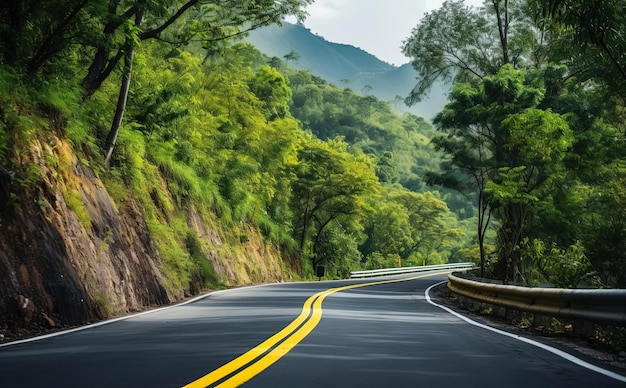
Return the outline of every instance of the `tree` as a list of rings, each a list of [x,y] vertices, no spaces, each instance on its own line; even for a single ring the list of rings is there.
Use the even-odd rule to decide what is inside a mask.
[[[287,66],[289,66],[289,61],[296,62],[301,58],[300,54],[294,50],[291,51],[283,56],[283,57],[285,60]]]
[[[366,236],[359,248],[363,255],[368,267],[376,267],[379,258],[400,259],[407,263],[425,265],[434,261],[438,262],[445,261],[443,252],[464,233],[457,226],[457,219],[444,202],[431,192],[419,193],[388,186],[386,192],[382,198],[371,198],[371,205],[372,209],[365,218],[363,234]]]
[[[497,108],[498,104],[510,104],[514,94],[520,92],[515,85],[519,81],[489,78],[501,73],[504,68],[527,68],[542,65],[545,32],[533,23],[532,13],[528,13],[523,2],[510,3],[506,0],[492,0],[477,10],[466,6],[460,1],[445,1],[441,8],[426,15],[404,43],[403,52],[413,59],[413,65],[420,75],[418,82],[407,99],[407,105],[417,102],[425,95],[436,80],[461,83],[452,92],[449,105],[440,113],[435,121],[441,129],[447,132],[447,136],[439,136],[433,141],[437,148],[449,154],[451,158],[443,163],[444,174],[430,174],[428,178],[430,183],[448,186],[468,195],[475,192],[478,209],[477,235],[480,251],[481,271],[484,275],[485,261],[484,238],[491,219],[491,199],[486,192],[487,182],[497,175],[498,169],[505,165],[515,166],[516,153],[506,149],[507,129],[499,125],[508,113],[516,113],[514,109],[536,105],[517,101],[521,105],[507,112],[504,105]],[[468,103],[478,104],[484,112],[477,111],[464,118],[457,110],[470,109]],[[481,81],[490,100],[475,101],[476,91],[481,88]],[[460,133],[451,128],[462,129]]]
[[[536,19],[550,32],[553,45],[553,59],[564,61],[581,81],[593,79],[604,84],[614,93],[624,98],[626,85],[626,42],[622,33],[626,28],[626,4],[621,0],[533,0],[528,2],[528,9],[541,10]]]
[[[358,215],[367,207],[366,197],[375,195],[378,189],[378,182],[370,159],[364,155],[348,153],[346,143],[339,139],[334,139],[324,142],[314,139],[307,139],[298,151],[298,162],[294,169],[295,179],[292,185],[292,199],[296,217],[295,225],[299,234],[299,244],[302,253],[310,258],[313,269],[325,258],[317,255],[320,241],[323,239],[326,228],[332,223],[340,222],[345,230],[357,231],[360,227]]]
[[[462,231],[456,227],[456,217],[450,212],[446,203],[431,192],[421,193],[406,191],[396,191],[390,194],[390,200],[401,205],[405,209],[408,216],[408,229],[411,239],[411,244],[407,245],[400,253],[402,258],[407,259],[418,253],[423,265],[428,264],[431,255],[462,235]]]
[[[264,66],[249,83],[250,90],[262,101],[266,117],[270,121],[279,118],[283,118],[288,114],[289,110],[288,104],[292,96],[292,92],[287,83],[286,79],[275,69],[269,66]]]
[[[499,252],[497,273],[506,281],[516,277],[519,260],[519,245],[522,239],[523,224],[531,203],[536,200],[536,191],[553,175],[555,166],[564,156],[572,141],[572,133],[567,123],[560,115],[549,110],[538,109],[545,91],[537,74],[515,70],[510,66],[505,66],[494,76],[484,78],[471,84],[457,84],[445,109],[435,117],[435,125],[447,135],[439,137],[437,141],[441,149],[449,153],[450,158],[444,166],[446,171],[440,179],[448,179],[454,185],[465,187],[471,183],[478,192],[481,208],[485,213],[479,226],[479,245],[484,237],[491,212],[496,211],[502,223],[498,231]],[[481,248],[481,267],[485,265],[484,248]]]
[[[441,7],[425,15],[418,26],[414,28],[410,37],[404,41],[403,53],[412,59],[412,64],[419,74],[418,82],[406,99],[407,105],[412,105],[420,101],[427,93],[436,80],[440,80],[446,83],[467,82],[475,77],[479,79],[497,73],[501,66],[510,64],[517,68],[524,68],[534,65],[544,45],[543,33],[541,29],[534,26],[523,6],[523,2],[510,2],[506,0],[489,0],[479,9],[466,6],[462,0],[445,1]]]
[[[132,67],[132,61],[135,45],[141,41],[158,38],[176,46],[184,45],[196,39],[205,42],[219,41],[238,36],[253,29],[273,23],[279,23],[282,17],[289,14],[294,14],[301,18],[303,14],[300,8],[311,0],[280,0],[269,2],[262,7],[257,5],[239,1],[232,1],[213,3],[207,3],[196,0],[190,0],[177,5],[165,6],[159,3],[150,3],[140,0],[135,3],[121,15],[117,14],[120,0],[112,0],[109,7],[109,18],[104,30],[105,35],[114,34],[124,21],[132,25],[123,45],[118,48],[114,56],[110,56],[111,48],[104,45],[98,45],[95,56],[83,81],[86,97],[90,96],[109,75],[122,56],[125,58],[125,65],[114,119],[105,144],[105,163],[110,158],[121,123],[127,99]],[[169,39],[162,37],[167,29],[180,19],[184,19],[182,25]],[[189,28],[185,22],[192,24]]]
[[[126,3],[119,0],[110,0],[108,14],[102,17],[107,21],[102,30],[102,38],[94,48],[95,54],[83,83],[86,95],[91,95],[110,74],[124,54],[126,48],[124,43],[120,44],[113,40],[126,23],[132,23],[142,31],[138,35],[138,41],[157,39],[179,47],[192,42],[201,42],[207,47],[212,43],[239,36],[253,29],[274,23],[280,23],[285,15],[295,15],[302,20],[305,14],[302,8],[313,1],[309,0],[278,0],[264,2],[261,6],[252,0],[240,1],[233,0],[221,1],[178,0],[167,4],[148,2],[139,0]],[[137,14],[142,16],[137,24]]]
[[[70,45],[85,44],[94,38],[91,22],[99,17],[103,10],[102,2],[87,0],[49,0],[45,2],[31,0],[9,1],[0,10],[0,56],[5,64],[28,71],[31,75],[36,73],[45,65],[68,49]]]
[[[402,257],[406,258],[405,252],[409,247],[413,245],[413,239],[411,235],[411,227],[409,224],[409,217],[407,209],[401,204],[397,202],[389,200],[389,193],[382,198],[378,198],[372,199],[372,211],[367,214],[364,221],[364,229],[363,233],[366,237],[359,247],[360,252],[366,260],[370,260],[374,254],[386,257]]]
[[[407,98],[407,105],[412,105],[420,101],[427,93],[438,78],[445,82],[468,80],[468,75],[481,78],[485,75],[494,73],[497,60],[501,57],[494,54],[494,46],[492,42],[496,41],[487,19],[471,8],[464,5],[462,0],[444,2],[440,8],[424,15],[418,26],[414,28],[410,37],[404,42],[403,53],[412,59],[412,64],[419,75],[418,82]]]
[[[294,15],[301,21],[305,15],[303,7],[313,0],[279,0],[259,2],[254,0],[238,1],[234,0],[220,1],[179,0],[167,2],[154,2],[143,0],[110,0],[106,3],[89,0],[51,0],[39,2],[28,1],[12,2],[9,7],[0,11],[0,22],[3,26],[0,36],[0,55],[11,65],[26,67],[29,73],[36,74],[54,58],[76,46],[83,53],[83,57],[93,55],[82,82],[85,98],[89,98],[115,70],[119,62],[123,60],[122,76],[116,111],[104,145],[105,160],[109,161],[124,114],[130,85],[134,52],[140,42],[154,39],[170,44],[175,49],[193,43],[202,43],[209,52],[212,44],[240,36],[253,29],[274,23],[280,23],[285,15]]]

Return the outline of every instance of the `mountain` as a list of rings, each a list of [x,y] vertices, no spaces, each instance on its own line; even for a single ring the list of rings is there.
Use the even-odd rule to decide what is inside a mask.
[[[409,63],[398,67],[383,61],[361,49],[347,44],[329,42],[322,37],[313,33],[303,25],[284,22],[282,26],[273,25],[252,31],[246,39],[263,53],[271,57],[278,57],[287,62],[288,65],[298,69],[306,69],[335,85],[349,87],[358,93],[375,95],[379,99],[392,102],[393,107],[400,112],[409,111],[430,120],[442,109],[446,101],[445,91],[443,87],[435,88],[427,99],[411,107],[407,107],[402,100],[407,96],[416,83],[417,73]],[[285,56],[292,52],[296,52],[295,59],[287,59]]]

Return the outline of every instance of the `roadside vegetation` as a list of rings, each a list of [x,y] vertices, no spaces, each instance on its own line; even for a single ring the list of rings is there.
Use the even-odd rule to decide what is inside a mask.
[[[254,12],[223,1],[212,5],[178,2],[166,8],[146,2],[113,2],[110,9],[91,2],[48,1],[45,11],[30,7],[1,10],[2,36],[0,78],[0,155],[2,182],[2,223],[10,223],[26,192],[41,189],[44,171],[52,171],[64,183],[62,195],[85,229],[93,226],[71,173],[73,157],[100,178],[120,210],[125,212],[126,198],[135,198],[156,247],[168,290],[186,293],[219,286],[220,279],[203,252],[215,248],[189,225],[191,214],[198,214],[204,223],[223,233],[225,244],[235,250],[250,238],[250,227],[281,253],[286,268],[300,268],[302,278],[313,278],[316,266],[325,265],[327,277],[343,278],[356,269],[425,264],[472,259],[462,252],[470,243],[465,232],[472,214],[472,204],[450,192],[431,190],[421,182],[426,167],[435,169],[439,154],[428,144],[433,128],[418,116],[395,114],[386,102],[327,84],[307,71],[293,71],[280,58],[267,58],[250,45],[237,42],[239,23],[255,26],[278,21],[276,12],[297,14],[304,1],[277,2]],[[26,158],[36,141],[63,148],[62,152],[43,147],[43,162]],[[217,29],[211,22],[231,20]],[[458,203],[454,213],[445,202]],[[174,21],[177,10],[186,11]]]
[[[478,9],[465,6],[462,1],[449,1],[425,16],[405,42],[404,50],[421,76],[407,101],[414,102],[424,97],[437,79],[447,81],[453,87],[447,105],[433,120],[438,132],[433,139],[434,146],[445,154],[440,171],[428,174],[428,181],[474,196],[477,209],[476,235],[480,253],[480,275],[522,285],[552,284],[559,287],[626,287],[626,232],[624,198],[625,115],[626,77],[625,3],[617,1],[562,1],[542,0],[508,1],[491,0]],[[495,229],[495,235],[489,235],[490,228]]]
[[[259,7],[247,7],[236,1],[216,2],[175,1],[166,6],[146,1],[116,1],[108,2],[49,0],[40,8],[28,2],[14,2],[0,11],[0,179],[3,223],[11,222],[11,212],[20,208],[21,193],[42,183],[41,164],[23,161],[34,141],[66,140],[72,149],[42,156],[46,165],[63,179],[73,155],[101,179],[121,210],[127,197],[137,198],[172,289],[195,289],[220,282],[198,247],[208,244],[187,225],[190,212],[198,212],[206,224],[219,226],[227,242],[245,242],[252,227],[279,250],[286,261],[297,260],[304,278],[312,278],[317,266],[325,265],[329,277],[347,277],[350,270],[474,260],[484,276],[530,285],[626,287],[626,239],[624,109],[626,44],[619,32],[625,30],[624,5],[614,1],[487,1],[481,9],[469,9],[459,1],[449,1],[423,18],[403,47],[422,77],[407,100],[410,104],[424,97],[435,80],[442,78],[453,85],[448,104],[431,124],[411,114],[400,115],[367,92],[331,85],[307,71],[295,71],[286,64],[298,53],[286,53],[284,58],[267,58],[250,45],[236,41],[248,29],[276,22],[288,14],[304,17],[302,10],[309,0],[265,2]],[[91,224],[74,182],[66,179],[62,196],[86,228]]]

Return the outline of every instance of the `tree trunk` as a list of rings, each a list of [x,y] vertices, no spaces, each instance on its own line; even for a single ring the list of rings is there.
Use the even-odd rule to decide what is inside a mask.
[[[510,63],[509,55],[508,50],[508,31],[509,27],[508,4],[508,0],[504,0],[504,9],[500,9],[500,4],[501,0],[492,0],[497,19],[498,28],[500,40],[502,51],[502,58],[503,62],[502,65]]]
[[[526,204],[507,204],[502,208],[503,214],[503,223],[498,232],[499,254],[499,266],[504,285],[511,281],[515,282],[520,279],[518,277],[521,253],[519,248],[522,238],[522,231],[526,210]]]
[[[134,48],[135,46],[133,42],[129,42],[127,46],[124,64],[124,68],[121,86],[115,113],[111,128],[107,137],[105,145],[105,164],[108,165],[112,154],[122,121],[127,101],[132,71],[132,65],[134,54]]]
[[[491,216],[491,211],[488,204],[486,202],[484,189],[480,187],[478,197],[478,214],[477,233],[479,246],[480,258],[480,277],[485,277],[486,257],[485,249],[484,244],[486,231],[489,225]]]
[[[97,51],[93,61],[88,70],[87,75],[83,78],[82,85],[84,89],[84,94],[83,98],[87,99],[92,96],[95,91],[99,89],[104,80],[108,77],[124,54],[124,50],[120,49],[114,57],[109,58],[110,52],[109,50],[101,47]]]
[[[123,55],[123,51],[120,49],[115,57],[109,58],[111,53],[111,49],[105,45],[98,46],[93,60],[88,69],[87,75],[83,78],[82,85],[85,90],[84,99],[89,98],[97,90],[112,71]],[[122,23],[125,18],[130,17],[129,13],[132,8],[123,15],[118,16],[117,9],[121,0],[109,0],[108,10],[109,22],[104,26],[103,34],[107,37],[113,34]]]

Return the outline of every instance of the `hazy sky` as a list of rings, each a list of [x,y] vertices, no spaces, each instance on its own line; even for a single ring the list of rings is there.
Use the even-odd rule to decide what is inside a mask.
[[[440,7],[444,0],[316,0],[307,10],[310,15],[303,24],[313,32],[332,42],[349,44],[360,48],[376,56],[380,59],[395,65],[401,65],[410,61],[401,52],[402,42],[410,36],[412,30],[418,23],[425,13]],[[481,5],[483,0],[465,0],[466,4],[476,6]]]

